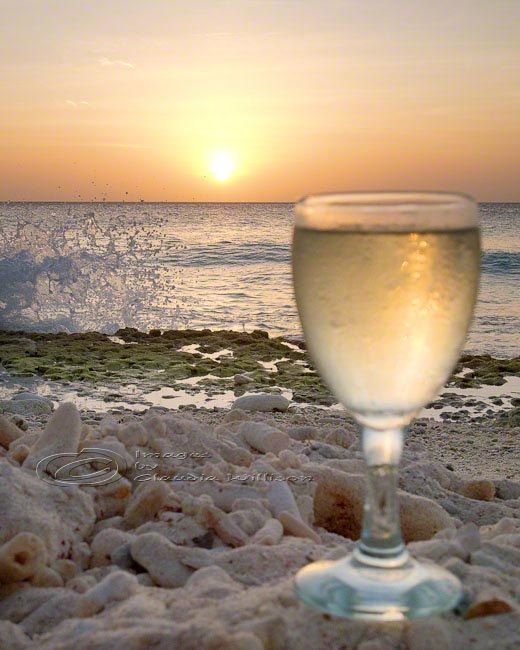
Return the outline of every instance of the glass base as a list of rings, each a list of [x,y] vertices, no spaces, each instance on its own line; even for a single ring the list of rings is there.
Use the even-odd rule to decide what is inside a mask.
[[[338,561],[323,561],[310,564],[297,573],[295,587],[297,595],[304,603],[336,616],[377,621],[396,621],[435,615],[454,608],[460,599],[462,591],[459,580],[452,574],[439,566],[428,562],[419,562],[403,554],[404,562],[397,566],[379,566],[362,562],[356,559],[364,555],[357,550],[354,553]]]

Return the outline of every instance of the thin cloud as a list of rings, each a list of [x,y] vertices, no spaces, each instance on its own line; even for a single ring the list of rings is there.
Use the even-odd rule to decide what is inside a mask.
[[[88,102],[84,100],[78,101],[74,101],[70,99],[66,99],[68,100],[65,100],[65,103],[72,108],[76,109],[82,106],[90,106],[89,102]]]
[[[98,59],[99,64],[104,67],[108,67],[115,66],[134,69],[132,68],[136,67],[131,63],[127,61],[121,60],[116,60],[110,59],[106,57],[102,57]]]

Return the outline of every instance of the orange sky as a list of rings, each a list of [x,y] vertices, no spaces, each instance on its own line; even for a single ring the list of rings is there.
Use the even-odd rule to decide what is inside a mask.
[[[343,189],[439,189],[465,191],[481,200],[520,201],[520,8],[519,0],[279,0],[191,0],[96,0],[0,0],[0,200],[51,200],[290,201],[310,192]],[[218,180],[212,171],[212,155],[223,150],[236,168],[227,180]]]

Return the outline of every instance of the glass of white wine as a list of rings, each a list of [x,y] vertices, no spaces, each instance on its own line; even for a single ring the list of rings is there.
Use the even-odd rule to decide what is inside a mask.
[[[403,445],[403,430],[446,382],[461,352],[474,309],[478,287],[480,259],[479,219],[477,206],[470,197],[459,194],[420,192],[382,192],[314,195],[297,203],[293,245],[293,276],[296,300],[309,353],[323,380],[361,426],[361,441],[367,469],[363,530],[353,554],[336,562],[317,562],[303,568],[296,576],[296,589],[301,601],[338,616],[387,621],[433,615],[455,607],[462,591],[457,577],[435,564],[413,560],[407,550],[401,534],[397,494],[398,467]]]

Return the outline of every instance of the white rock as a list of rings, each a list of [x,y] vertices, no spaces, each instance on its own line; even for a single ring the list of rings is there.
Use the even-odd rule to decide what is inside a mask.
[[[108,417],[103,418],[99,424],[99,429],[103,436],[116,436],[120,428],[119,422],[114,418],[110,416],[106,416]]]
[[[65,581],[69,580],[74,577],[77,573],[77,567],[73,561],[66,559],[61,559],[57,560],[53,563],[51,568],[61,575]]]
[[[34,469],[40,460],[53,454],[62,453],[77,452],[80,438],[81,424],[80,415],[75,405],[71,403],[63,403],[56,411],[49,421],[43,432],[31,449],[29,456],[25,460],[22,466],[32,469]],[[70,462],[70,458],[66,458],[67,462]]]
[[[222,420],[223,423],[228,423],[244,421],[249,419],[248,415],[243,409],[234,408],[227,412],[224,416]]]
[[[277,517],[281,523],[286,534],[298,537],[310,539],[317,543],[321,543],[321,539],[319,535],[299,517],[294,516],[291,512],[282,511]]]
[[[503,500],[518,499],[520,498],[520,481],[513,481],[509,479],[502,479],[495,481],[495,484],[498,497]]]
[[[240,436],[253,448],[263,453],[272,452],[276,454],[289,447],[290,443],[290,439],[287,434],[266,424],[261,422],[248,421],[242,423],[238,429]]]
[[[511,534],[517,531],[518,521],[509,517],[505,517],[494,524],[480,528],[480,536],[482,540],[487,541],[491,540],[495,537],[505,534]]]
[[[412,542],[408,544],[409,551],[415,556],[424,557],[436,562],[440,562],[449,558],[456,557],[462,559],[466,559],[470,554],[454,541],[436,538],[423,541]]]
[[[270,518],[261,529],[257,531],[251,539],[251,543],[263,545],[274,545],[279,543],[282,539],[284,530],[281,523],[278,519]]]
[[[186,546],[199,545],[195,540],[207,535],[207,529],[199,524],[197,522],[193,516],[189,516],[182,512],[174,512],[166,511],[159,516],[159,521],[150,521],[143,524],[135,529],[135,533],[139,535],[149,532],[156,532],[162,535],[175,544]]]
[[[315,524],[335,533],[354,540],[359,538],[362,526],[365,490],[365,476],[360,474],[347,474],[338,470],[313,463],[302,467],[303,471],[313,477],[317,483],[314,499]],[[399,491],[400,518],[403,535],[406,542],[427,540],[432,538],[436,533],[445,528],[455,528],[455,523],[452,517],[436,502],[430,499]]]
[[[493,589],[482,589],[476,594],[471,603],[464,613],[464,617],[466,620],[483,617],[509,613],[515,611],[519,612],[517,604],[507,595],[501,592],[494,587]]]
[[[16,395],[10,400],[4,400],[0,401],[0,409],[5,412],[25,416],[34,416],[52,413],[54,406],[53,402],[49,399],[32,393],[21,393]]]
[[[34,534],[29,532],[20,532],[7,542],[0,547],[0,583],[7,583],[20,581],[34,576],[39,570],[43,569],[47,561],[47,551],[41,538]]]
[[[140,585],[148,587],[152,587],[156,585],[155,584],[151,576],[147,573],[141,573],[136,576],[138,581]]]
[[[210,504],[203,504],[197,513],[196,520],[198,523],[215,532],[224,543],[234,547],[242,546],[247,543],[248,539],[247,535],[240,527],[236,525],[230,515],[225,513],[217,507]]]
[[[92,541],[91,546],[92,555],[90,565],[92,567],[97,567],[106,566],[112,564],[111,553],[117,548],[132,541],[136,537],[128,532],[112,528],[108,528],[103,530],[96,535]]]
[[[217,441],[220,443],[216,447],[220,456],[227,463],[244,467],[249,467],[255,458],[249,450],[228,441]]]
[[[84,593],[97,584],[96,578],[93,575],[81,574],[70,579],[66,583],[66,588],[71,590],[77,593]]]
[[[35,586],[42,587],[63,587],[64,583],[63,577],[56,571],[51,568],[47,567],[40,567],[40,568],[31,579],[31,583]]]
[[[77,606],[79,595],[73,592],[62,589],[56,589],[57,593],[55,596],[47,600],[21,622],[21,626],[28,635],[32,636],[42,633],[54,627],[64,620],[75,616],[77,612]]]
[[[0,460],[0,534],[0,543],[5,542],[21,532],[32,532],[42,538],[51,559],[65,557],[79,545],[92,528],[94,521],[94,511],[92,497],[75,486],[60,487],[52,486],[37,478],[33,474],[12,465],[4,460]]]
[[[144,568],[145,568],[159,586],[169,588],[183,587],[192,572],[185,565],[180,562],[177,547],[162,536],[156,533],[146,533],[137,537],[131,544],[131,553],[134,560]]]
[[[116,438],[112,436],[107,436],[95,444],[85,444],[81,447],[98,447],[101,449],[115,452],[117,461],[118,470],[120,474],[125,474],[134,469],[136,457],[128,453],[124,445]]]
[[[290,486],[284,481],[273,481],[270,486],[266,495],[269,503],[269,507],[274,517],[276,517],[282,512],[289,512],[298,518],[302,518]]]
[[[281,523],[286,534],[311,539],[319,544],[322,540],[317,533],[304,522],[295,500],[291,489],[287,483],[283,481],[276,481],[271,484],[267,494],[270,509],[273,514]]]
[[[4,447],[5,449],[9,449],[10,444],[21,436],[23,435],[23,431],[17,426],[9,419],[1,414],[0,416],[0,445]]]
[[[116,571],[106,576],[103,580],[84,593],[80,598],[78,606],[78,615],[83,616],[91,616],[104,609],[107,605],[116,601],[121,601],[126,599],[133,595],[139,588],[139,584],[135,576],[125,571]]]
[[[134,528],[154,518],[162,508],[168,507],[172,509],[180,509],[180,499],[175,495],[170,486],[163,482],[155,482],[153,483],[141,483],[134,492],[128,503],[124,514],[124,518],[127,525]]]
[[[199,593],[207,593],[208,587],[210,585],[224,585],[231,588],[232,591],[241,590],[243,587],[233,580],[221,567],[215,566],[209,566],[198,569],[190,576],[186,584],[186,587]]]
[[[319,430],[315,426],[305,425],[300,425],[296,426],[289,426],[287,430],[288,435],[292,438],[296,440],[302,441],[309,440],[314,440],[319,438],[320,434]]]
[[[153,416],[145,418],[144,423],[147,433],[148,439],[151,440],[162,438],[166,435],[166,426],[162,417],[157,415],[153,415]]]
[[[256,394],[245,395],[240,397],[234,401],[232,408],[235,409],[241,409],[245,411],[258,411],[262,412],[277,411],[286,411],[290,405],[290,401],[281,395],[264,393],[254,393]]]
[[[136,446],[143,446],[147,443],[148,437],[147,431],[142,424],[135,422],[131,422],[121,426],[116,433],[117,437],[124,445],[128,450]]]
[[[182,484],[182,492],[195,496],[206,495],[219,508],[227,512],[232,511],[234,502],[238,499],[246,498],[251,499],[258,500],[262,499],[264,495],[260,493],[257,489],[247,485],[219,483],[215,481],[209,481],[207,482],[191,482]]]
[[[71,559],[80,569],[85,570],[89,567],[91,559],[92,553],[89,545],[85,542],[81,542],[73,547],[70,555]]]
[[[22,444],[15,444],[11,446],[8,456],[19,464],[22,464],[28,456],[30,452],[30,448],[26,445]]]
[[[93,529],[92,534],[95,535],[105,528],[111,528],[124,529],[124,518],[121,516],[115,516],[113,517],[97,521]]]
[[[23,650],[28,649],[32,643],[30,638],[25,633],[22,628],[10,621],[0,621],[0,638],[3,644],[3,650]]]
[[[343,427],[332,427],[326,431],[324,438],[324,442],[340,446],[344,448],[349,448],[356,442],[358,438],[356,433]]]
[[[286,468],[297,469],[301,466],[301,462],[299,458],[295,453],[288,449],[284,449],[279,454],[279,458],[282,468]]]
[[[28,391],[23,391],[12,396],[12,400],[31,400],[48,401],[46,402],[52,401],[47,398],[43,396],[38,395],[37,393],[33,393]]]

